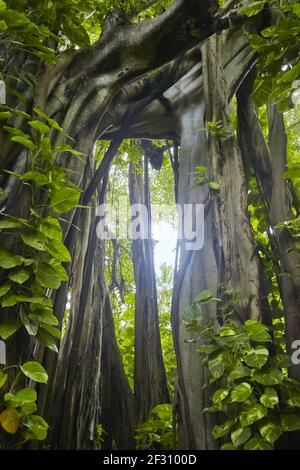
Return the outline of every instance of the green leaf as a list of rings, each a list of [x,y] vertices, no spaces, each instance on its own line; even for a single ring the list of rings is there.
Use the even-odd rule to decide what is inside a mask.
[[[57,146],[56,146],[54,150],[56,152],[66,152],[70,153],[75,156],[82,156],[86,155],[84,153],[74,149],[69,145],[67,144],[61,144]]]
[[[75,207],[76,207],[79,201],[80,193],[79,191],[72,188],[65,188],[60,191],[56,191],[51,197],[51,206],[55,212],[63,213],[68,212]]]
[[[58,289],[60,286],[62,281],[66,281],[68,278],[66,271],[59,265],[51,265],[45,262],[40,262],[38,266],[38,271],[36,275],[36,279],[39,284],[44,287],[49,288]]]
[[[51,309],[40,309],[31,314],[29,314],[29,318],[38,323],[39,323],[57,326],[59,322],[55,315],[53,314]]]
[[[216,182],[211,181],[208,183],[210,188],[214,190],[219,190],[220,188],[220,184],[219,184]]]
[[[29,279],[30,275],[31,274],[27,271],[23,269],[20,270],[14,273],[10,273],[9,276],[10,279],[15,282],[19,284],[22,284]]]
[[[11,287],[9,284],[6,284],[0,287],[0,297],[2,297],[9,292],[9,291]]]
[[[0,223],[0,230],[4,229],[15,228],[20,228],[24,227],[24,225],[16,220],[13,220],[7,219],[5,220],[1,220]]]
[[[31,121],[28,121],[28,124],[34,129],[39,131],[40,133],[45,134],[49,132],[50,130],[50,129],[46,124],[39,120],[35,120]]]
[[[22,302],[34,304],[38,304],[47,307],[52,307],[52,303],[51,299],[50,299],[45,296],[35,296],[29,297],[21,295],[19,295],[15,297],[17,297],[17,301]]]
[[[26,329],[29,335],[36,336],[38,329],[39,325],[35,322],[31,320],[26,312],[21,308],[20,314],[20,318],[21,322]]]
[[[228,434],[228,433],[230,429],[233,425],[235,421],[233,420],[228,420],[218,425],[216,425],[213,427],[212,434],[215,440],[216,439],[222,437]]]
[[[225,367],[222,353],[215,358],[209,361],[208,363],[208,367],[210,372],[212,376],[216,379],[220,378],[223,374],[225,370]]]
[[[39,107],[36,107],[33,109],[35,113],[46,120],[51,127],[55,129],[64,134],[65,134],[64,129],[61,127],[59,125],[56,121],[47,116],[47,114],[42,111]]]
[[[25,404],[35,402],[37,399],[37,394],[36,392],[33,388],[27,387],[20,390],[15,394],[11,393],[8,393],[4,395],[4,400],[7,402],[12,402],[13,406],[21,406]]]
[[[247,400],[250,396],[252,393],[252,388],[250,384],[246,382],[243,382],[235,387],[232,391],[231,394],[231,398],[232,402],[243,402]]]
[[[264,391],[264,393],[260,398],[260,400],[261,404],[268,408],[273,408],[277,405],[279,401],[277,392],[276,391],[273,387],[266,387]]]
[[[47,383],[48,381],[48,375],[46,371],[42,365],[37,362],[33,361],[29,361],[20,366],[21,369],[24,374],[25,375],[32,380],[42,383]]]
[[[0,372],[0,388],[3,387],[4,384],[6,383],[8,376],[7,374],[1,371]]]
[[[32,231],[30,232],[26,232],[21,234],[22,241],[27,245],[30,246],[35,249],[41,251],[45,251],[46,249],[46,238],[41,232],[37,231]]]
[[[8,250],[1,248],[0,249],[0,267],[6,269],[10,269],[17,266],[21,265],[23,262],[23,257],[19,255],[12,255]]]
[[[33,151],[35,151],[37,148],[37,146],[28,138],[21,136],[15,136],[11,138],[11,140],[20,144]]]
[[[215,344],[202,344],[197,350],[200,354],[204,354],[206,356],[220,349],[221,349],[219,345]]]
[[[243,427],[246,427],[251,425],[255,422],[263,418],[264,417],[268,414],[268,410],[263,406],[259,404],[254,404],[252,407],[247,410],[240,413],[239,419]]]
[[[2,300],[1,304],[3,308],[8,307],[10,307],[16,305],[18,301],[17,298],[18,297],[14,294],[8,294],[3,297]]]
[[[295,431],[300,429],[300,416],[298,416],[292,413],[283,413],[279,415],[280,419],[281,427],[283,431]]]
[[[45,323],[42,326],[43,329],[47,331],[50,335],[56,338],[61,339],[61,334],[60,330],[52,325]]]
[[[241,427],[231,433],[231,438],[233,443],[235,447],[238,447],[245,443],[250,437],[251,435],[251,428],[249,427],[244,427],[246,428]]]
[[[49,179],[48,175],[45,174],[37,171],[31,171],[24,173],[22,176],[22,180],[25,181],[33,181],[35,184],[37,188],[39,188],[48,184],[49,184]]]
[[[234,336],[239,333],[238,332],[237,328],[233,325],[229,326],[225,325],[227,326],[222,326],[219,332],[220,337]]]
[[[247,450],[272,450],[273,448],[269,443],[257,434],[256,434],[244,445],[244,449]]]
[[[26,134],[20,129],[8,126],[3,126],[3,130],[4,129],[8,132],[13,135],[20,136],[21,136],[27,139],[30,139],[30,136],[27,134]]]
[[[7,24],[4,20],[0,20],[0,31],[4,31],[8,28]]]
[[[295,384],[288,382],[290,379],[285,378],[284,381],[281,386],[282,397],[284,402],[288,404],[291,407],[300,407],[300,390],[299,383]]]
[[[244,7],[239,10],[240,13],[245,15],[249,17],[255,16],[256,15],[262,11],[266,2],[265,1],[256,1],[252,3],[251,4],[251,5]]]
[[[3,111],[5,112],[0,112],[0,120],[5,120],[9,118],[12,114],[10,111]],[[0,29],[1,31],[1,26]]]
[[[252,379],[265,386],[276,385],[282,383],[284,376],[282,372],[278,369],[269,369],[266,371],[255,371],[252,376]]]
[[[55,340],[52,335],[48,333],[45,329],[41,328],[40,327],[37,336],[38,341],[42,344],[47,347],[51,350],[57,353],[58,353],[58,348]]]
[[[42,233],[46,233],[48,238],[52,240],[62,241],[62,230],[59,222],[56,218],[49,216],[46,218],[42,219],[39,229]]]
[[[259,369],[267,362],[269,354],[267,349],[265,347],[261,346],[257,346],[255,349],[253,348],[250,350],[244,358],[245,363],[250,367],[253,367]]]
[[[26,403],[21,406],[21,412],[22,416],[30,415],[34,413],[37,409],[37,407],[35,403]]]
[[[300,4],[296,4],[294,5],[293,6],[293,10],[295,14],[299,19],[300,17]]]
[[[1,13],[4,15],[5,20],[10,28],[13,29],[18,29],[22,27],[29,26],[30,26],[31,23],[29,19],[23,13],[19,12],[14,9],[8,9]]]
[[[233,445],[229,443],[226,443],[222,445],[220,449],[221,450],[227,450],[231,451],[233,450],[237,450],[237,448],[233,446]]]
[[[228,379],[234,380],[245,377],[250,375],[251,371],[247,366],[242,365],[242,364],[239,360],[234,366],[228,377],[230,378]]]
[[[205,304],[211,302],[213,299],[214,301],[214,295],[209,290],[205,290],[201,292],[195,297],[194,302],[198,302],[202,304]]]
[[[61,241],[57,240],[52,240],[48,243],[47,252],[50,254],[56,259],[62,262],[70,262],[71,260],[70,254],[68,250],[64,244]]]
[[[272,444],[281,436],[283,432],[280,426],[276,425],[274,422],[270,421],[266,421],[266,422],[259,423],[259,430],[263,438],[271,444]]]
[[[267,327],[261,323],[255,320],[247,320],[244,325],[246,330],[247,334],[251,340],[258,342],[267,342],[271,341],[271,338]]]
[[[49,427],[46,421],[41,417],[37,415],[32,415],[27,422],[26,420],[25,426],[29,429],[26,433],[26,439],[33,440],[45,440],[47,436],[48,427]]]
[[[0,323],[0,337],[4,340],[6,340],[16,332],[21,326],[21,324],[18,319],[8,318],[10,319],[2,320]]]
[[[229,394],[229,390],[227,389],[219,389],[215,391],[213,395],[212,400],[217,404],[221,403],[228,395]]]

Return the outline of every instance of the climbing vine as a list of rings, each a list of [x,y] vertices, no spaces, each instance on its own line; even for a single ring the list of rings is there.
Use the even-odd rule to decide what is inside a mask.
[[[221,286],[222,295],[215,297],[208,291],[201,292],[186,312],[185,327],[199,335],[194,341],[199,343],[198,350],[208,371],[206,386],[216,382],[218,386],[212,396],[212,405],[203,410],[203,412],[219,413],[219,423],[214,426],[212,432],[214,438],[222,440],[221,450],[243,449],[248,450],[271,450],[284,432],[300,430],[300,383],[288,377],[287,371],[292,362],[285,351],[285,345],[282,337],[275,339],[272,329],[255,320],[248,320],[242,325],[238,325],[233,321],[234,305],[241,300],[240,295],[236,296],[231,289],[227,289]],[[217,302],[222,313],[223,325],[217,330],[215,320],[205,320],[203,313],[203,306],[211,302]]]
[[[0,288],[1,305],[0,334],[1,339],[6,341],[20,329],[24,328],[30,336],[34,337],[44,346],[56,352],[58,351],[57,342],[60,338],[59,322],[53,312],[53,305],[47,289],[58,289],[62,282],[68,281],[68,274],[63,264],[70,262],[70,255],[62,240],[63,234],[61,223],[61,214],[68,212],[77,206],[80,196],[80,189],[71,182],[65,169],[56,163],[56,155],[62,152],[71,154],[80,158],[81,153],[76,151],[69,144],[62,144],[52,147],[49,135],[54,129],[67,138],[62,128],[53,120],[47,117],[39,108],[35,108],[33,117],[22,112],[22,116],[26,118],[28,133],[20,129],[3,124],[3,129],[10,134],[12,140],[28,151],[28,170],[21,174],[9,172],[12,176],[20,180],[29,203],[29,212],[22,217],[16,217],[1,212],[0,229],[7,236],[7,245],[0,248],[1,283]],[[20,366],[8,364],[0,370],[0,384],[1,388],[0,405],[2,411],[0,415],[0,423],[4,431],[9,434],[21,433],[21,441],[32,439],[42,440],[46,438],[48,424],[41,417],[35,414],[37,394],[33,388],[29,387],[19,389],[20,373],[37,382],[47,383],[47,373],[38,362],[30,361]],[[4,122],[17,112],[6,106],[2,106],[1,117]],[[8,371],[17,371],[10,379]]]

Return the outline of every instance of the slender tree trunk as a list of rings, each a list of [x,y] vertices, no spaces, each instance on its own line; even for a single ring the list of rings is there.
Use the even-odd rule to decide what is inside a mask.
[[[121,356],[116,340],[112,308],[108,291],[107,291],[105,300],[104,311],[102,362],[102,374],[100,395],[101,397],[101,413],[100,420],[104,432],[102,437],[104,441],[102,447],[104,449],[110,449],[114,448],[113,443],[120,450],[127,450],[134,449],[135,445],[134,435],[138,426],[136,400],[130,388],[126,374],[125,374]]]
[[[140,424],[146,420],[152,408],[159,403],[166,403],[170,401],[160,339],[157,296],[154,263],[153,241],[151,237],[151,212],[149,187],[148,161],[145,157],[144,179],[142,174],[138,173],[134,165],[130,163],[129,172],[129,189],[131,206],[142,203],[147,210],[145,223],[148,230],[144,237],[140,239],[133,239],[132,246],[134,271],[136,288],[135,305],[135,350],[134,381],[135,393],[138,409],[138,420]]]

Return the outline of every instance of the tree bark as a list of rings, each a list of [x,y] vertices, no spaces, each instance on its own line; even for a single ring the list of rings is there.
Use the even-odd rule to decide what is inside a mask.
[[[252,85],[252,77],[249,77],[241,87],[238,93],[238,116],[240,143],[245,159],[253,165],[264,199],[268,211],[272,240],[274,239],[278,258],[280,262],[280,270],[278,280],[280,286],[286,324],[286,336],[288,353],[292,353],[292,342],[300,338],[300,318],[299,314],[300,298],[300,288],[299,275],[300,257],[294,247],[291,235],[286,228],[276,228],[276,225],[294,217],[291,208],[291,200],[287,183],[283,176],[286,166],[286,137],[283,116],[274,105],[270,105],[268,110],[269,120],[269,146],[265,140],[251,95]],[[295,364],[289,369],[292,376],[300,381],[300,366]]]
[[[110,449],[114,448],[114,443],[118,450],[129,450],[135,448],[135,443],[134,436],[138,425],[136,400],[130,388],[127,377],[125,373],[120,352],[116,341],[112,308],[108,290],[107,290],[105,299],[104,310],[102,361],[101,390],[100,388],[101,406],[100,420],[104,431],[102,449]]]
[[[239,323],[249,319],[261,320],[269,315],[264,309],[264,303],[262,298],[260,272],[260,264],[250,223],[247,205],[247,197],[248,185],[242,157],[231,124],[229,112],[229,92],[221,61],[222,53],[222,45],[218,37],[211,37],[204,47],[204,90],[206,101],[206,122],[220,123],[220,130],[208,131],[208,151],[210,159],[210,175],[212,181],[219,183],[219,189],[210,191],[213,209],[213,222],[217,235],[216,256],[219,273],[219,282],[232,289],[236,294],[245,294],[245,300],[241,300],[235,307],[235,320]]]
[[[147,210],[145,223],[148,228],[147,232],[142,239],[133,239],[132,244],[134,273],[136,289],[135,300],[135,352],[134,375],[134,388],[138,411],[138,422],[142,423],[147,419],[152,408],[161,403],[169,403],[169,396],[161,346],[159,325],[157,295],[154,262],[153,242],[151,234],[151,211],[149,187],[148,160],[145,156],[144,176],[138,173],[134,164],[129,165],[129,189],[131,206],[142,203]]]

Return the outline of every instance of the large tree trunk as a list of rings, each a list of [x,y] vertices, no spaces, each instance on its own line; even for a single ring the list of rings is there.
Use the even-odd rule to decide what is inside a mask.
[[[177,359],[178,377],[176,390],[179,407],[179,413],[180,447],[186,449],[211,449],[216,448],[216,443],[211,437],[212,419],[210,415],[205,415],[200,411],[209,404],[210,391],[202,388],[205,382],[205,373],[195,344],[184,342],[196,336],[187,331],[182,321],[184,316],[185,308],[193,302],[195,296],[204,289],[210,289],[215,295],[218,282],[218,274],[213,247],[214,241],[208,197],[208,187],[196,187],[193,175],[199,165],[208,165],[205,138],[205,134],[198,130],[204,127],[204,104],[199,99],[183,110],[181,120],[181,142],[178,202],[182,208],[187,204],[203,204],[207,206],[204,230],[204,245],[202,249],[189,252],[184,239],[180,244],[180,262],[174,277],[174,291],[172,305],[172,323],[174,335],[174,341]],[[206,315],[216,318],[216,308],[212,304],[206,308]]]
[[[63,449],[86,449],[93,448],[96,444],[95,440],[96,428],[99,423],[99,406],[100,374],[103,322],[104,296],[103,287],[104,283],[103,254],[100,247],[96,242],[96,235],[95,218],[92,210],[82,212],[81,227],[83,228],[77,235],[72,268],[72,283],[70,324],[65,335],[60,349],[55,377],[51,388],[48,392],[45,409],[52,429],[49,440],[51,447]]]
[[[235,289],[248,292],[248,299],[239,309],[243,320],[250,317],[260,319],[262,311],[258,271],[259,267],[247,212],[247,187],[241,158],[235,141],[230,141],[233,146],[236,176],[239,184],[235,188],[232,184],[231,165],[228,154],[231,148],[222,142],[223,152],[223,175],[215,174],[222,171],[217,164],[220,151],[219,144],[209,136],[210,144],[207,148],[204,113],[207,112],[206,121],[213,120],[210,116],[212,112],[221,120],[228,119],[228,101],[240,79],[253,61],[253,54],[249,50],[243,37],[234,32],[224,36],[223,65],[217,52],[212,44],[203,48],[206,67],[196,66],[189,75],[196,74],[187,86],[179,89],[183,96],[184,110],[179,106],[177,111],[180,121],[181,148],[180,159],[178,200],[180,205],[189,204],[204,204],[204,247],[196,251],[190,251],[186,248],[184,239],[180,244],[180,263],[175,272],[172,308],[172,319],[177,360],[178,374],[177,392],[179,407],[180,433],[180,446],[184,448],[214,449],[217,445],[210,434],[215,418],[208,414],[204,415],[202,409],[210,404],[210,389],[202,389],[205,379],[205,371],[194,343],[186,343],[184,339],[193,339],[194,335],[186,331],[183,322],[185,308],[193,302],[195,295],[206,288],[216,295],[219,282],[226,282]],[[207,184],[197,187],[193,175],[199,165],[207,167],[209,174],[220,180],[222,199],[218,199],[219,193],[212,194]],[[224,237],[225,233],[229,236],[229,240],[235,244],[232,248],[238,255],[237,259],[231,258],[228,246]],[[205,307],[207,317],[217,318],[217,310],[214,304]],[[201,70],[206,74],[206,108],[205,110]],[[239,226],[245,227],[246,232],[242,239],[237,234]],[[249,285],[239,278],[241,272],[246,275]],[[223,87],[218,91],[214,84],[214,79]],[[226,213],[229,209],[230,225],[226,224]],[[248,274],[248,262],[252,268]],[[229,192],[227,200],[226,188]],[[227,78],[228,86],[224,85]],[[235,210],[237,202],[239,207]],[[236,278],[238,283],[234,285]]]
[[[221,61],[222,53],[222,44],[218,37],[208,39],[204,48],[204,91],[206,99],[205,113],[207,122],[218,123],[222,126],[220,132],[208,131],[208,150],[210,162],[210,179],[219,184],[219,189],[211,191],[211,197],[213,209],[213,222],[217,236],[216,256],[219,273],[219,280],[227,287],[232,288],[235,293],[245,294],[245,300],[240,301],[235,307],[235,320],[239,323],[248,319],[263,320],[267,321],[269,311],[264,311],[265,304],[262,298],[260,272],[260,264],[250,223],[247,205],[247,194],[248,188],[246,171],[234,131],[231,126],[229,111],[229,92]]]
[[[139,424],[146,420],[152,408],[157,404],[170,402],[161,346],[158,313],[158,309],[154,263],[153,241],[151,237],[151,209],[149,188],[148,160],[145,156],[144,180],[143,175],[138,173],[134,164],[129,165],[129,189],[131,206],[136,204],[145,206],[148,214],[138,214],[146,217],[143,221],[147,232],[139,239],[132,239],[133,262],[136,288],[135,301],[135,352],[134,375],[134,389],[137,402]],[[140,164],[137,169],[141,170]]]

